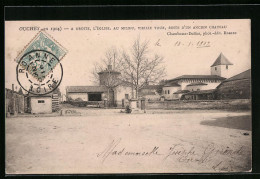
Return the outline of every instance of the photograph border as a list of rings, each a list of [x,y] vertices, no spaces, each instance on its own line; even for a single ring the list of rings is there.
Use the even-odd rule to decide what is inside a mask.
[[[156,20],[163,19],[167,20],[186,19],[251,19],[251,58],[252,80],[252,148],[253,160],[252,173],[232,173],[231,175],[252,175],[260,172],[260,163],[259,165],[260,154],[256,152],[260,150],[260,142],[259,138],[260,124],[258,120],[260,116],[259,111],[259,105],[258,107],[260,96],[259,92],[260,90],[260,82],[256,79],[259,74],[259,70],[260,48],[260,21],[259,23],[260,15],[259,13],[260,9],[260,5],[187,5],[183,6],[175,5],[162,5],[158,6],[154,5],[139,5],[135,6],[123,5],[109,5],[67,6],[63,7],[59,6],[38,6],[36,7],[28,6],[7,5],[4,9],[4,20],[17,20],[15,21],[24,20]],[[100,175],[147,175],[214,175],[230,175],[226,173],[191,173],[187,174],[177,173],[170,173],[160,174],[156,173],[144,174],[134,174],[97,174]],[[1,125],[2,139],[3,144],[5,141],[5,121],[1,119],[2,123]],[[3,79],[1,80],[4,87],[5,85],[4,60],[1,61],[3,69],[1,70]],[[5,160],[5,151],[3,146],[1,149],[1,159],[3,165]],[[2,96],[2,118],[5,119],[4,96]],[[94,174],[79,174],[86,176]],[[5,169],[1,167],[1,174]],[[46,174],[45,176],[54,176]],[[8,177],[13,175],[4,175]],[[24,175],[28,177],[32,175]],[[2,39],[4,40],[4,34]],[[4,58],[4,52],[2,56]]]

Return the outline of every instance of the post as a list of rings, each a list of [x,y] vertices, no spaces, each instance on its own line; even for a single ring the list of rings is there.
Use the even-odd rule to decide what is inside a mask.
[[[16,112],[16,103],[14,95],[14,84],[12,84],[12,111],[13,115],[14,115],[18,114]]]
[[[107,98],[104,98],[104,107],[107,108]]]
[[[146,101],[145,98],[141,98],[141,110],[144,110],[144,113],[146,113],[146,109],[145,104]]]
[[[130,102],[131,109],[137,109],[137,99],[131,99]]]

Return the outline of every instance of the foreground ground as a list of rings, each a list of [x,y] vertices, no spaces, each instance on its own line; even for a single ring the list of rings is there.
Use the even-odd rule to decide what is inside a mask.
[[[251,167],[251,116],[250,112],[239,112],[217,111],[213,110],[207,111],[200,111],[196,110],[192,111],[149,111],[145,114],[129,114],[119,113],[118,109],[95,109],[91,110],[80,110],[82,116],[36,117],[28,117],[6,118],[6,172],[10,174],[40,174],[53,173],[51,174],[66,173],[152,173],[214,172],[228,172],[249,171]]]

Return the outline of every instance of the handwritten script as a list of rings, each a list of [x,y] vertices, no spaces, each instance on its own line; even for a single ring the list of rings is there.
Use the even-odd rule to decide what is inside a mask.
[[[244,155],[244,147],[242,146],[237,149],[232,149],[228,147],[218,146],[214,144],[210,144],[205,147],[200,147],[191,145],[187,146],[180,143],[178,144],[170,144],[169,147],[165,146],[159,146],[157,145],[149,147],[147,150],[130,150],[122,145],[122,139],[120,138],[110,142],[109,145],[104,148],[101,152],[97,154],[97,158],[100,158],[103,164],[108,158],[113,157],[127,157],[136,158],[134,157],[143,158],[149,158],[153,159],[155,157],[159,158],[162,163],[168,162],[192,164],[200,165],[204,164],[205,165],[211,164],[211,168],[215,171],[224,172],[229,172],[233,171],[231,159],[235,157]]]

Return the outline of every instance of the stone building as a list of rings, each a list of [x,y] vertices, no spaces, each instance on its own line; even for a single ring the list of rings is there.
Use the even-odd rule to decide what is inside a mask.
[[[211,74],[209,75],[184,75],[168,80],[166,84],[163,87],[162,95],[168,100],[180,99],[182,95],[190,92],[197,91],[201,91],[198,93],[202,94],[205,89],[207,94],[209,92],[206,90],[210,90],[214,89],[223,81],[229,76],[230,76],[230,66],[233,65],[225,56],[221,53],[210,67]]]
[[[132,87],[122,82],[119,77],[121,73],[114,70],[113,70],[111,64],[110,66],[109,64],[107,69],[98,73],[99,77],[99,86],[67,86],[66,89],[66,93],[67,101],[74,100],[72,101],[78,100],[86,102],[97,102],[95,103],[102,102],[106,102],[110,106],[114,106],[118,107],[123,106],[123,100],[127,100],[131,98],[132,96]]]
[[[39,96],[29,94],[27,97],[28,103],[29,104],[28,108],[28,112],[34,114],[43,114],[52,113],[52,95],[50,94]]]
[[[38,95],[30,94],[24,95],[24,100],[26,108],[25,111],[26,113],[39,114],[46,114],[58,111],[60,108],[60,98],[59,94],[58,94],[54,92],[44,95]]]

